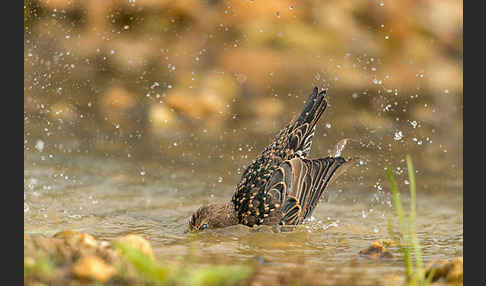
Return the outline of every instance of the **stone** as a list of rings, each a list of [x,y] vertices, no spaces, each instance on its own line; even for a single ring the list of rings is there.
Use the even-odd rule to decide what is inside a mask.
[[[154,260],[154,256],[153,251],[151,245],[146,239],[139,235],[133,234],[129,234],[118,239],[117,241],[129,246],[133,248],[139,249],[140,251],[148,256]]]
[[[368,248],[360,251],[359,254],[361,257],[365,257],[371,259],[379,260],[380,259],[388,259],[393,258],[393,257],[392,253],[387,250],[380,242],[373,242]]]
[[[440,279],[444,279],[451,283],[463,283],[463,257],[457,257],[450,260],[436,260],[432,261],[427,265],[426,270],[426,276],[430,275],[434,271],[432,281],[436,281]]]
[[[93,280],[101,282],[105,282],[109,280],[115,273],[114,267],[108,264],[103,260],[94,255],[90,255],[80,258],[74,265],[72,271],[74,277],[81,281],[91,281]]]

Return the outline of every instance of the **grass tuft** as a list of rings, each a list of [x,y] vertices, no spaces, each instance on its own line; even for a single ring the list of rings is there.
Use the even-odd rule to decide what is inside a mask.
[[[27,277],[38,277],[44,279],[48,279],[52,276],[54,269],[54,264],[47,255],[40,255],[35,259],[29,256],[24,256],[24,279]]]
[[[139,250],[122,243],[116,243],[116,248],[119,249],[123,257],[136,268],[137,274],[142,281],[148,282],[157,285],[186,285],[195,286],[218,285],[238,285],[252,273],[252,267],[245,265],[236,265],[230,266],[218,265],[214,265],[203,267],[194,267],[194,265],[186,265],[170,266],[158,263],[152,258]]]
[[[406,158],[408,173],[410,184],[410,212],[407,218],[406,214],[405,214],[397,184],[389,165],[386,169],[386,174],[390,182],[393,198],[393,202],[399,221],[399,233],[394,232],[391,222],[389,224],[389,232],[393,239],[400,241],[399,248],[403,255],[404,259],[406,278],[406,284],[410,286],[417,286],[415,285],[425,286],[430,284],[433,273],[432,273],[426,277],[421,246],[416,231],[416,189],[415,172],[411,157],[407,154]]]
[[[140,275],[143,280],[147,280],[151,282],[158,283],[166,283],[168,279],[169,272],[169,268],[167,266],[161,265],[155,262],[152,257],[149,256],[138,249],[130,246],[124,243],[116,242],[115,247],[120,251],[121,255],[137,269],[137,273]]]

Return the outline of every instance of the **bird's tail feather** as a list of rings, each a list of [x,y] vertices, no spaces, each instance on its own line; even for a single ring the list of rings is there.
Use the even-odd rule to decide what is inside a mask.
[[[299,156],[306,157],[310,151],[311,146],[316,124],[325,110],[328,102],[325,100],[326,90],[319,92],[317,87],[315,87],[303,110],[293,125],[290,131],[292,134],[290,141],[290,146]]]
[[[315,125],[320,118],[322,114],[325,110],[327,106],[327,101],[324,99],[326,94],[326,90],[325,89],[318,93],[318,87],[315,87],[304,108],[297,120],[298,125],[309,123],[311,128]]]

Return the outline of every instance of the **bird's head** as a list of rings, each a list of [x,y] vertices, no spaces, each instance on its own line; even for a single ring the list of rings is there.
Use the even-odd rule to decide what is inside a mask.
[[[237,224],[238,222],[236,214],[234,207],[232,203],[225,204],[214,204],[200,207],[191,217],[189,224],[189,230],[193,232],[213,228],[219,228]]]

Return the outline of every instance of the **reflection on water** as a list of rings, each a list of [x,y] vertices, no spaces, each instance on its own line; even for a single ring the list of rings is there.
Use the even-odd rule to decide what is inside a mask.
[[[260,256],[280,267],[292,266],[303,262],[330,267],[340,266],[346,269],[351,261],[358,261],[357,266],[350,267],[349,271],[372,268],[374,274],[404,271],[399,260],[375,263],[358,258],[357,253],[375,240],[389,238],[387,229],[388,219],[394,215],[386,182],[376,183],[376,176],[381,170],[368,171],[369,178],[352,179],[353,173],[342,176],[330,187],[325,200],[320,203],[311,220],[292,232],[276,233],[264,228],[252,230],[244,226],[236,226],[194,234],[186,233],[188,219],[194,210],[203,204],[226,201],[230,199],[239,176],[237,169],[248,162],[237,160],[210,160],[195,168],[192,164],[169,159],[170,163],[158,160],[135,160],[98,154],[79,155],[26,151],[24,157],[24,231],[53,233],[58,230],[72,229],[87,232],[101,239],[110,239],[129,233],[143,234],[152,243],[156,254],[167,259],[171,259],[197,252],[201,263],[215,258],[232,261],[248,261]],[[437,192],[421,192],[420,185],[429,182],[419,181],[417,225],[418,233],[424,248],[424,257],[426,262],[436,258],[445,259],[462,254],[463,244],[462,221],[462,193],[457,193],[456,186]],[[408,204],[407,195],[403,193],[404,201]]]

